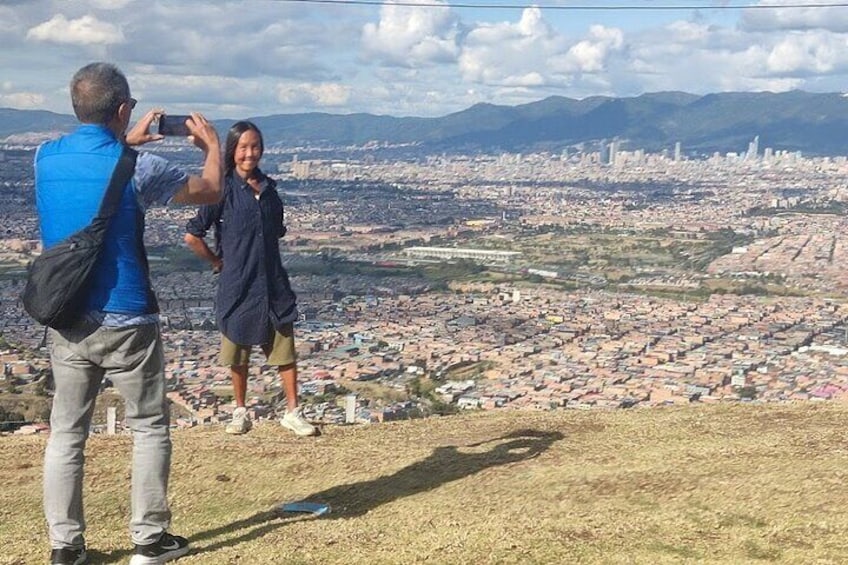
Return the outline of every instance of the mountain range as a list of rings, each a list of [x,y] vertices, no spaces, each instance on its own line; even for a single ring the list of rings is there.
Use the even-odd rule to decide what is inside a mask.
[[[848,98],[840,93],[817,93],[791,91],[782,93],[760,92],[732,92],[698,95],[681,92],[660,92],[620,98],[600,96],[578,99],[554,96],[528,104],[509,106],[482,103],[442,117],[396,117],[363,113],[347,114],[314,113],[286,114],[250,117],[262,130],[267,144],[281,147],[404,146],[422,153],[445,152],[559,151],[575,148],[590,150],[617,139],[622,150],[644,149],[653,152],[672,149],[679,141],[684,153],[692,156],[745,151],[753,138],[759,135],[759,147],[801,152],[806,155],[848,155]],[[31,134],[46,134],[71,131],[76,125],[75,117],[44,111],[17,110],[0,108],[0,139]],[[219,131],[225,131],[235,120],[214,121]]]

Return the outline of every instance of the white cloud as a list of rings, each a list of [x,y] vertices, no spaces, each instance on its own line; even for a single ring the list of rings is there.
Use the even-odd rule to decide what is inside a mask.
[[[42,109],[45,102],[45,98],[42,94],[29,92],[5,92],[0,94],[0,106],[24,110],[37,109]]]
[[[620,93],[627,71],[632,82],[642,92],[673,89],[699,93],[723,91],[784,91],[792,89],[811,89],[821,91],[828,84],[839,85],[848,69],[848,35],[825,30],[787,31],[754,31],[740,27],[735,29],[684,22],[673,22],[660,34],[634,34],[628,41],[627,58],[620,61],[623,65],[608,74],[619,79],[616,88]],[[663,41],[656,41],[656,35],[662,35]]]
[[[325,107],[344,106],[350,98],[350,88],[344,85],[327,83],[315,84],[303,83],[299,84],[278,84],[278,101],[287,106],[300,105]]]
[[[138,99],[140,109],[162,108],[171,113],[186,113],[197,111],[235,118],[257,114],[256,108],[277,104],[272,80],[248,79],[217,75],[196,75],[163,74],[154,67],[141,67],[125,69],[134,97]]]
[[[494,24],[480,23],[469,35],[468,42],[484,45],[494,45],[502,41],[514,42],[522,40],[530,44],[542,41],[548,40],[555,35],[554,30],[544,21],[540,8],[533,7],[522,10],[521,19],[516,23],[503,22]]]
[[[495,85],[514,84],[525,84],[528,77],[535,86],[548,82],[550,73],[549,60],[565,50],[565,39],[553,30],[542,17],[541,11],[537,8],[528,8],[523,10],[520,20],[515,23],[505,22],[494,24],[480,24],[469,32],[463,44],[459,62],[459,69],[464,79],[469,82]]]
[[[707,39],[711,32],[709,26],[701,23],[686,21],[676,21],[669,24],[665,29],[670,34],[665,37],[665,42],[683,42],[687,43],[696,42],[701,42]]]
[[[744,10],[739,24],[742,29],[750,31],[780,31],[822,29],[840,32],[848,31],[848,13],[844,7],[825,8],[819,0],[767,0],[758,3],[765,6],[776,6],[772,9],[764,9],[760,8]],[[807,8],[802,7],[782,8],[778,7],[786,4],[800,5],[807,4],[816,4]]]
[[[557,94],[577,98],[596,95],[627,96],[660,90],[681,90],[699,93],[733,90],[844,90],[848,77],[848,9],[811,6],[787,8],[800,0],[770,0],[768,9],[710,11],[707,7],[680,20],[678,12],[641,14],[597,11],[555,11],[531,6],[522,10],[476,10],[472,7],[454,8],[443,0],[436,7],[402,6],[388,0],[378,7],[358,4],[325,5],[279,2],[196,2],[168,0],[0,0],[0,64],[4,79],[15,83],[0,90],[0,105],[36,105],[68,114],[67,83],[75,70],[95,58],[114,61],[124,70],[142,107],[163,107],[176,114],[198,109],[211,117],[233,118],[324,109],[335,112],[369,112],[392,115],[440,116],[480,102],[515,105]]]
[[[569,94],[580,92],[584,89],[591,94],[597,94],[599,88],[606,90],[610,85],[611,77],[601,76],[606,71],[610,60],[624,48],[624,32],[618,28],[599,25],[592,25],[584,37],[576,41],[568,38],[556,30],[543,17],[539,8],[528,8],[523,10],[519,21],[514,23],[481,24],[469,32],[464,43],[459,67],[465,83],[482,85],[494,90],[481,89],[481,94],[487,93],[496,101],[509,101],[513,103],[529,102],[554,93],[562,94],[564,89],[569,89]]]
[[[328,54],[348,50],[352,37],[357,39],[359,30],[350,26],[339,26],[324,20],[299,20],[275,13],[273,18],[261,11],[235,9],[231,4],[214,4],[204,9],[204,21],[198,23],[196,15],[183,7],[183,3],[162,5],[152,1],[149,18],[140,18],[124,24],[127,43],[114,48],[114,57],[153,66],[161,73],[186,74],[205,73],[247,78],[270,77],[311,81],[331,81],[337,68],[326,62]],[[346,47],[337,46],[336,42],[346,42]]]
[[[374,58],[390,65],[415,67],[454,61],[458,53],[456,20],[449,7],[438,2],[442,7],[412,7],[386,3],[380,8],[380,22],[365,24],[362,31],[362,51],[365,58]]]
[[[703,33],[690,33],[692,28],[683,25],[675,24],[668,27],[674,33],[664,34],[666,41],[658,43],[648,34],[632,38],[629,52],[623,68],[614,74],[620,77],[629,71],[631,79],[644,92],[667,90],[681,90],[701,94],[726,91],[784,91],[801,87],[804,81],[788,72],[789,66],[796,68],[798,64],[780,55],[781,49],[775,52],[772,44],[776,38],[766,35],[720,29],[703,28]],[[781,70],[769,64],[769,60],[783,60],[789,65]]]
[[[810,32],[806,33],[795,33],[787,36],[773,46],[766,60],[767,69],[772,74],[809,74],[830,73],[838,68],[845,69],[848,62],[848,38],[827,32]]]
[[[121,10],[132,4],[134,0],[90,0],[90,4],[95,7],[99,9],[108,10]]]
[[[623,42],[623,33],[617,28],[608,28],[598,25],[593,25],[590,29],[589,37],[573,45],[564,56],[557,58],[555,65],[556,70],[568,73],[595,73],[603,71],[606,66],[606,62],[611,53],[622,48]]]
[[[120,27],[99,20],[94,16],[86,15],[74,20],[68,20],[63,14],[58,14],[49,20],[30,29],[27,34],[27,38],[38,41],[82,45],[105,45],[121,43],[125,40]]]
[[[529,87],[546,85],[546,79],[539,72],[530,72],[523,75],[514,75],[506,78],[503,83],[504,86]]]

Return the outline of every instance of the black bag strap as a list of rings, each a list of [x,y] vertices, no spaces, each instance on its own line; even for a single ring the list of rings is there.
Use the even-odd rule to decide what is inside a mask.
[[[96,217],[92,220],[92,224],[99,222],[108,222],[115,213],[121,199],[124,188],[131,178],[135,168],[138,152],[131,148],[125,145],[111,177]]]

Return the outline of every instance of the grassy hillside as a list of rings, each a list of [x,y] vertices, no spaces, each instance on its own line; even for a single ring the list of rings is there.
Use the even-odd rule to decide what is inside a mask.
[[[196,550],[179,564],[444,563],[843,563],[846,557],[848,446],[848,405],[807,403],[790,405],[724,405],[608,412],[485,413],[371,426],[327,427],[320,438],[296,439],[268,422],[244,437],[227,437],[219,426],[175,432],[172,483],[173,531],[190,537]],[[0,538],[5,541],[0,563],[44,563],[48,550],[41,510],[40,477],[44,437],[4,437],[0,439]],[[130,546],[126,529],[130,438],[99,436],[90,441],[86,481],[89,541],[94,563],[126,563]],[[278,503],[302,499],[330,502],[333,511],[324,517],[278,516],[272,511]]]

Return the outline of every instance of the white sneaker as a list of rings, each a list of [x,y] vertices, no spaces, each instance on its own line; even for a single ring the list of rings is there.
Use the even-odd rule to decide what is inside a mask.
[[[225,432],[229,434],[243,434],[248,432],[252,428],[252,424],[245,407],[239,407],[234,410],[232,420],[225,428]]]
[[[293,411],[286,411],[284,417],[280,419],[280,424],[285,428],[293,432],[299,436],[309,436],[316,435],[317,432],[317,428],[305,420],[302,415],[302,408],[298,408]]]

